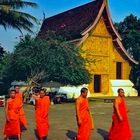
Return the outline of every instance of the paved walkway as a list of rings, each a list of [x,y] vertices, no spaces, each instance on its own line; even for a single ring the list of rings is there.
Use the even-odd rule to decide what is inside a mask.
[[[72,102],[71,104],[67,103],[69,104],[65,104],[55,105],[51,106],[49,117],[50,123],[49,135],[48,140],[73,140],[76,134],[77,130],[75,115],[75,106]],[[94,102],[90,102],[90,106],[92,114],[93,114],[95,126],[95,130],[91,132],[91,140],[108,140],[106,139],[107,137],[108,131],[111,125],[112,109],[112,103],[105,103],[101,101],[92,101]],[[129,113],[129,117],[133,134],[133,139],[131,140],[140,140],[140,98],[128,98],[126,99],[127,103],[127,107],[128,107],[130,111]],[[28,130],[22,134],[22,140],[36,140],[34,133],[35,126],[34,113],[34,107],[30,105],[25,105],[25,110],[28,122]],[[4,115],[3,108],[0,108],[0,131],[1,132],[2,132],[2,128],[4,121]],[[2,137],[1,133],[0,134],[0,140],[2,140],[3,137]]]

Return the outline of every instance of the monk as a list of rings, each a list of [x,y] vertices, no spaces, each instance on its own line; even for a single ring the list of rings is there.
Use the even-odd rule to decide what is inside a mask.
[[[39,93],[40,96],[38,96],[34,95],[35,101],[36,99],[35,103],[36,101],[35,107],[36,111],[35,109],[36,125],[37,131],[39,139],[40,140],[45,140],[47,138],[48,134],[49,125],[48,120],[48,116],[50,105],[50,101],[49,96],[45,96],[46,94],[45,90],[43,89],[41,89]]]
[[[118,89],[118,98],[117,96],[114,102],[114,110],[112,118],[113,120],[111,128],[109,134],[108,139],[111,140],[130,140],[132,138],[132,134],[130,129],[128,117],[127,112],[128,114],[128,109],[126,108],[126,104],[124,98],[124,91],[122,88]]]
[[[10,93],[10,98],[7,100],[6,105],[6,122],[3,130],[3,134],[6,136],[5,140],[9,140],[9,137],[14,136],[18,136],[18,140],[20,140],[20,129],[19,114],[20,110],[22,106],[22,103],[16,100],[16,94],[15,90],[11,90]]]
[[[20,110],[20,124],[21,130],[26,130],[27,128],[27,123],[24,111],[23,106]],[[19,86],[17,85],[15,85],[14,88],[16,92],[16,98],[20,103],[21,101],[23,105],[23,98],[22,93],[19,89]]]
[[[92,124],[91,115],[89,110],[89,106],[87,97],[88,89],[86,88],[82,88],[81,90],[81,94],[76,101],[76,113],[78,128],[78,132],[76,138],[76,140],[89,140],[90,138],[90,133],[92,128]]]

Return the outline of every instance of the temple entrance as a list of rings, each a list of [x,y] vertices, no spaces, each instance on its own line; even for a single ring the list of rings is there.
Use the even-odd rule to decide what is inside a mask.
[[[122,62],[116,62],[116,79],[122,79]]]
[[[94,93],[100,93],[101,91],[101,75],[94,75]]]

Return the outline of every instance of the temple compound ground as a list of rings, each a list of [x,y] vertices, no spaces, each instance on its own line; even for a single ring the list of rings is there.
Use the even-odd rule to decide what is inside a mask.
[[[77,130],[75,114],[75,104],[73,103],[67,103],[63,104],[51,105],[49,117],[50,125],[48,140],[73,140],[76,134]],[[95,130],[91,132],[91,140],[107,140],[107,136],[109,129],[111,125],[112,115],[112,103],[104,103],[104,99],[95,99],[92,101],[90,101],[90,108],[93,115],[95,126]],[[131,97],[127,98],[126,99],[127,106],[130,110],[129,114],[129,118],[132,132],[133,132],[133,139],[131,140],[140,140],[140,98],[138,97]],[[34,132],[35,130],[34,108],[34,106],[30,105],[26,105],[24,106],[28,122],[28,130],[22,134],[22,140],[36,140]],[[0,109],[0,140],[4,139],[3,138],[1,133],[5,118],[4,109],[2,106]]]

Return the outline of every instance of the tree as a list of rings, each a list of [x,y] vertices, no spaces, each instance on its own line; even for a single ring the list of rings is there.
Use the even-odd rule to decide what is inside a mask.
[[[48,50],[47,46],[48,46],[47,42],[44,42],[40,40],[35,39],[28,35],[26,35],[23,39],[22,37],[20,41],[15,47],[15,49],[13,53],[13,68],[15,73],[16,71],[15,79],[18,80],[31,80],[37,82],[41,80],[42,79],[46,78],[47,74],[47,69],[46,63],[47,59],[46,55]]]
[[[123,21],[124,22],[116,23],[116,26],[119,32],[122,37],[122,41],[124,45],[124,46],[130,55],[136,60],[140,63],[140,19],[139,19],[135,16],[131,14],[132,15],[127,16]],[[136,87],[140,92],[140,64],[138,65],[132,65],[131,75],[130,77],[132,81],[133,81],[136,86]]]
[[[12,53],[9,53],[5,52],[1,60],[0,67],[0,81],[2,84],[3,85],[0,84],[1,85],[0,92],[1,95],[6,94],[8,89],[9,89],[11,81],[12,81],[13,77],[12,73],[11,75],[12,71],[11,72],[12,68],[11,70],[12,64]]]
[[[0,62],[1,62],[5,52],[2,46],[1,45],[0,43]]]
[[[117,28],[122,37],[123,41],[123,43],[126,49],[129,53],[130,55],[134,57],[134,59],[138,60],[139,62],[140,58],[139,56],[140,50],[140,46],[139,48],[140,44],[140,19],[139,19],[135,16],[131,14],[131,15],[125,18],[124,21],[116,24],[117,26]]]
[[[41,79],[44,79],[46,76],[46,69],[45,63],[46,59],[45,56],[47,47],[46,46],[46,41],[45,43],[35,39],[28,35],[24,36],[26,37],[20,39],[20,41],[15,47],[15,49],[13,53],[6,53],[4,56],[0,65],[0,75],[1,79],[3,82],[3,93],[6,93],[10,86],[11,82],[15,81],[16,80],[23,80],[29,82],[32,80],[33,81],[37,82]]]
[[[49,37],[44,40],[37,38],[32,38],[31,36],[27,35],[23,38],[21,38],[19,43],[15,46],[15,50],[14,51],[10,56],[10,58],[8,62],[8,65],[3,69],[6,69],[2,72],[6,73],[1,75],[9,76],[4,78],[4,79],[8,79],[9,78],[11,82],[15,80],[17,80],[32,81],[36,83],[46,81],[51,81],[63,83],[63,84],[78,85],[89,83],[90,79],[90,75],[88,71],[85,68],[85,61],[81,56],[79,52],[79,48],[74,45],[69,43],[61,36],[58,36],[54,34],[56,33],[52,33],[47,36]]]
[[[33,22],[37,23],[37,19],[31,15],[27,13],[21,11],[20,9],[22,9],[28,6],[34,8],[38,7],[37,6],[37,4],[32,2],[28,2],[20,0],[0,0],[0,25],[4,27],[6,29],[10,27],[17,29],[21,32],[23,32],[20,30],[24,29],[30,32],[32,32],[31,29],[33,26]]]
[[[49,72],[49,80],[50,80],[62,83],[66,85],[68,84],[73,85],[77,85],[86,84],[90,82],[90,75],[88,71],[86,70],[85,66],[85,62],[86,60],[82,57],[81,56],[80,52],[80,48],[78,47],[74,44],[69,43],[63,36],[57,35],[53,32],[50,32],[45,38],[49,44],[48,47],[48,52],[47,57],[48,55],[47,64]]]

